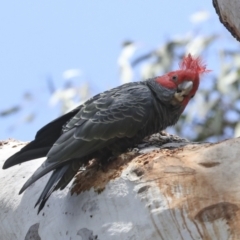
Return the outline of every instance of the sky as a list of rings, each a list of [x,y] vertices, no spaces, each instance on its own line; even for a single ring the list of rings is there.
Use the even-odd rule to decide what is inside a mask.
[[[200,31],[207,33],[224,29],[217,16],[210,0],[194,1],[185,0],[177,1],[173,0],[167,1],[152,0],[144,1],[137,0],[125,1],[116,0],[86,1],[74,0],[64,1],[60,0],[22,1],[3,1],[0,10],[0,84],[0,112],[20,103],[24,110],[8,117],[0,117],[0,140],[11,138],[26,141],[33,139],[38,129],[58,116],[59,110],[49,104],[50,93],[48,88],[46,79],[51,78],[57,88],[63,86],[64,82],[63,73],[69,69],[79,69],[81,75],[78,79],[79,83],[87,80],[91,84],[94,94],[119,85],[119,72],[117,60],[121,51],[121,45],[125,40],[139,41],[145,50],[154,49],[175,35],[182,35],[198,27],[190,19],[191,15],[198,11],[207,11],[210,15],[208,22],[202,24]],[[32,123],[25,124],[23,117],[29,112],[35,112],[37,116]],[[28,92],[34,93],[32,101],[23,100],[23,94]]]

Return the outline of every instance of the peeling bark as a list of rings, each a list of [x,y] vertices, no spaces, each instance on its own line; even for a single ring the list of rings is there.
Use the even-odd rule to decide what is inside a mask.
[[[240,239],[240,173],[240,139],[238,138],[214,144],[169,143],[164,145],[160,148],[155,146],[146,146],[139,151],[127,152],[108,164],[103,170],[98,168],[93,164],[86,170],[79,173],[74,182],[70,183],[66,189],[53,193],[42,212],[38,215],[34,205],[49,176],[43,177],[25,191],[21,196],[18,192],[25,181],[45,159],[40,159],[19,165],[6,170],[0,170],[0,233],[1,239],[8,240],[18,239],[53,240],[68,239],[75,240],[86,240],[93,239],[108,240],[129,239],[144,240],[208,239],[215,240]],[[0,168],[5,159],[23,147],[24,143],[10,140],[0,144]]]

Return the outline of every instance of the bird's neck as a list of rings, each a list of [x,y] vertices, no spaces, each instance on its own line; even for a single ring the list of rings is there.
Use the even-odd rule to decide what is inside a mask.
[[[175,91],[174,89],[169,89],[162,86],[155,82],[154,79],[151,79],[146,81],[147,86],[149,87],[153,95],[155,110],[158,119],[161,119],[161,123],[158,123],[162,126],[158,126],[159,130],[163,130],[164,129],[168,126],[174,125],[178,120],[180,116],[184,109],[185,108],[181,105],[175,105],[175,106],[171,104],[171,101],[174,95]]]
[[[176,90],[177,89],[170,89],[165,87],[161,85],[155,81],[155,78],[154,78],[146,81],[146,84],[150,89],[155,96],[161,103],[166,105],[170,105],[170,103],[173,97]]]

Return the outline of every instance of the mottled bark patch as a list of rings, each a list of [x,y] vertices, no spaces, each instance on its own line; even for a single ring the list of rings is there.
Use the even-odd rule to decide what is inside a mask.
[[[9,145],[13,148],[23,145],[27,145],[29,143],[27,142],[23,142],[10,138],[9,139],[0,141],[0,149],[4,147],[5,146],[9,146]]]
[[[84,228],[80,229],[77,233],[77,235],[81,236],[82,240],[97,240],[98,238],[98,236],[97,235],[93,235],[93,231],[86,228]]]
[[[140,194],[148,190],[150,187],[151,186],[148,185],[144,186],[140,188],[139,189],[137,192],[139,194]]]
[[[41,240],[41,237],[40,237],[38,232],[39,228],[39,223],[35,223],[37,224],[32,225],[29,229],[26,235],[24,240]]]
[[[98,202],[95,200],[91,200],[93,201],[87,201],[87,202],[83,204],[82,209],[84,212],[90,211],[88,212],[93,212],[97,210],[99,210]]]
[[[196,220],[203,222],[211,222],[221,218],[223,219],[230,220],[236,217],[236,213],[239,209],[237,205],[227,202],[222,202],[220,203],[214,204],[204,208],[200,211],[199,211],[195,217]]]
[[[79,194],[82,192],[89,190],[93,187],[94,188],[96,192],[100,193],[104,190],[107,183],[112,180],[118,178],[131,160],[139,154],[134,152],[128,152],[130,153],[123,154],[118,157],[117,158],[110,161],[103,167],[100,166],[97,161],[93,161],[86,169],[86,170],[79,172],[75,179],[71,193],[75,193]]]
[[[217,166],[221,163],[219,162],[201,162],[198,164],[204,167],[209,168]]]
[[[170,173],[176,174],[174,173],[183,174],[194,174],[196,171],[193,169],[189,167],[177,166],[168,166],[164,169],[164,173],[168,173],[172,174]]]
[[[144,172],[143,168],[138,167],[136,168],[135,168],[131,171],[134,175],[135,173],[137,177],[139,177],[143,175],[144,173]]]

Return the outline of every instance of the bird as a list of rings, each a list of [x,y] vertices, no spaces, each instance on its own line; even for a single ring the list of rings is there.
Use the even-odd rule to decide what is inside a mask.
[[[175,124],[189,102],[194,96],[198,89],[201,75],[209,71],[200,57],[193,57],[191,54],[185,55],[179,64],[179,69],[159,76],[142,81],[126,83],[112,89],[96,95],[71,111],[47,124],[36,133],[35,139],[25,146],[19,151],[5,161],[3,170],[21,163],[46,156],[46,160],[42,164],[32,175],[26,182],[20,190],[19,195],[23,192],[32,184],[47,173],[52,172],[45,186],[36,203],[35,207],[38,206],[38,213],[41,211],[52,193],[57,190],[61,190],[65,188],[78,172],[80,168],[87,165],[93,158],[103,163],[138,143],[144,138]]]

